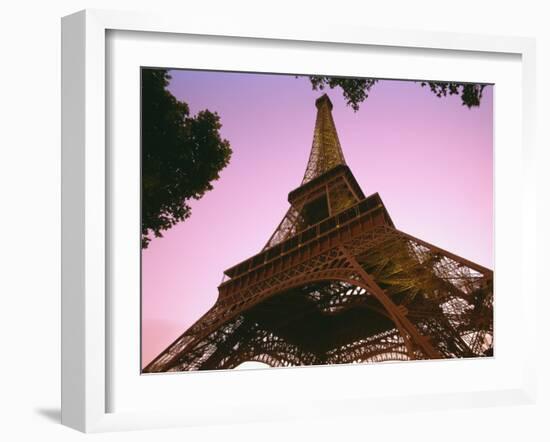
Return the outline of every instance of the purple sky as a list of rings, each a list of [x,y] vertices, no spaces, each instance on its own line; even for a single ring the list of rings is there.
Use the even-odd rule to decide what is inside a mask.
[[[230,141],[233,151],[232,159],[211,191],[200,200],[191,202],[192,216],[152,241],[142,256],[142,364],[146,364],[189,327],[214,304],[224,270],[260,251],[288,209],[287,194],[301,183],[312,141],[316,111],[314,100],[322,94],[313,90],[307,79],[278,75],[188,71],[171,71],[172,79],[169,89],[179,99],[188,103],[192,114],[204,109],[219,112],[222,124],[222,136]],[[327,91],[334,105],[333,115],[346,161],[366,195],[379,192],[397,228],[482,265],[493,268],[493,86],[485,87],[481,107],[469,109],[462,105],[459,96],[439,98],[415,82],[386,80],[377,83],[357,113],[345,104],[339,89]]]

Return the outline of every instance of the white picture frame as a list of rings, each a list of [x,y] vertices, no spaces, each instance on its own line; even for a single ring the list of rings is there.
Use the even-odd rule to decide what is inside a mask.
[[[282,24],[214,22],[198,17],[185,21],[174,17],[139,13],[87,10],[63,18],[62,25],[62,364],[62,423],[85,432],[192,425],[227,422],[247,422],[289,418],[334,416],[336,400],[339,415],[368,413],[373,410],[395,411],[411,409],[428,409],[534,403],[536,390],[535,377],[534,339],[524,339],[525,345],[517,355],[518,361],[509,380],[498,387],[465,389],[450,392],[431,390],[425,394],[392,392],[375,398],[361,392],[351,396],[335,391],[325,398],[315,397],[305,403],[284,407],[279,403],[258,405],[245,399],[220,400],[218,408],[208,413],[199,405],[194,409],[153,407],[149,409],[113,411],[108,397],[113,387],[111,372],[114,359],[108,337],[115,318],[110,310],[109,293],[109,245],[113,240],[109,225],[111,206],[106,122],[110,118],[108,106],[109,78],[106,74],[109,61],[107,34],[114,32],[137,32],[159,36],[215,36],[228,39],[251,39],[289,44],[310,43],[375,47],[381,50],[400,47],[404,51],[418,49],[455,53],[468,52],[482,58],[486,54],[506,54],[518,57],[521,65],[521,117],[516,123],[521,137],[519,154],[522,162],[520,198],[522,209],[518,219],[519,231],[510,232],[517,235],[523,274],[531,267],[535,256],[535,178],[533,173],[535,88],[535,42],[528,38],[348,28],[344,26],[311,23],[297,27]],[[534,279],[521,277],[520,318],[524,335],[534,336],[536,324],[529,317],[535,318],[536,288]],[[198,374],[197,383],[223,385],[225,373]],[[266,380],[263,374],[239,372],[239,382],[259,385]],[[302,370],[279,370],[284,381],[305,382]],[[397,370],[398,366],[387,365],[376,368],[379,372]],[[188,391],[198,399],[198,389]],[[465,366],[456,366],[454,370],[464,370]],[[417,365],[415,370],[426,369]]]

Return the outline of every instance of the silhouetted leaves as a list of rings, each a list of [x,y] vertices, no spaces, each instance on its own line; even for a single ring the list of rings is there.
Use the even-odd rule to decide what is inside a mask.
[[[332,89],[340,87],[347,104],[352,107],[356,112],[359,108],[359,104],[363,102],[368,97],[368,93],[372,87],[378,80],[369,78],[350,78],[338,77],[316,76],[309,76],[314,91],[315,90],[324,90],[326,86]]]
[[[339,87],[348,105],[352,107],[354,111],[358,110],[362,102],[367,99],[372,86],[374,86],[378,80],[373,78],[351,78],[339,77],[317,76],[308,76],[314,90],[322,90],[326,87],[333,89]],[[479,106],[482,98],[485,85],[481,84],[449,82],[433,82],[424,81],[420,82],[421,87],[429,86],[429,89],[438,97],[444,97],[448,95],[460,95],[463,104],[469,108]]]
[[[479,106],[481,101],[484,89],[486,85],[470,83],[442,82],[423,82],[420,83],[422,87],[428,85],[431,91],[439,97],[444,97],[448,95],[461,95],[462,104],[467,106],[469,108]]]
[[[198,199],[213,188],[211,182],[219,178],[219,173],[228,163],[232,153],[229,142],[221,139],[219,131],[221,127],[219,116],[205,109],[192,118],[189,114],[189,108],[186,103],[178,101],[166,88],[169,83],[170,77],[165,69],[142,69],[142,247],[146,248],[150,241],[150,233],[161,238],[161,233],[189,216],[191,212],[187,202],[191,198]]]

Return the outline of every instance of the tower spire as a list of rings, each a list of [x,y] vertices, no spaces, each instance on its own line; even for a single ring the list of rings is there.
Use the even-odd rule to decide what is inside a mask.
[[[346,164],[332,115],[333,104],[326,93],[316,100],[317,114],[311,151],[305,173],[302,181],[302,185],[323,174],[338,165],[344,165]]]

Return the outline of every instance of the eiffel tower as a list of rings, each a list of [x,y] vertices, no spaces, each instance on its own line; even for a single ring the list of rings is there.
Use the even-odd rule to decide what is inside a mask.
[[[317,113],[311,152],[301,185],[287,195],[290,208],[261,252],[226,270],[215,305],[144,369],[144,373],[234,368],[246,361],[258,361],[273,366],[292,366],[406,360],[493,356],[493,271],[396,229],[378,193],[365,197],[344,158],[332,115],[332,103],[326,94],[316,100]]]

